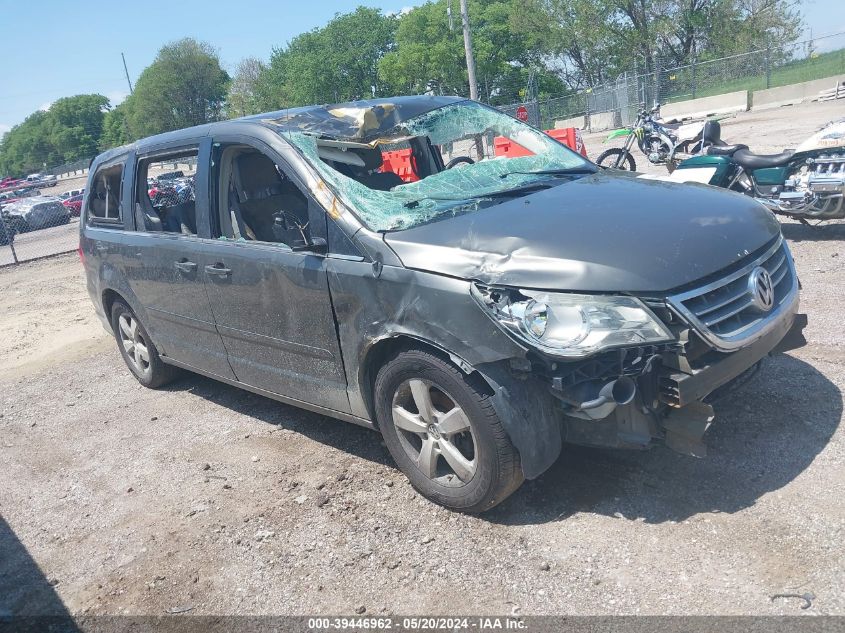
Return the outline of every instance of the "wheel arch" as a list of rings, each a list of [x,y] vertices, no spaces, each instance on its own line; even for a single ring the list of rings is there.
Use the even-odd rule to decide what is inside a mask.
[[[157,334],[152,324],[144,307],[128,286],[123,286],[123,284],[109,283],[100,290],[100,300],[103,311],[112,331],[113,329],[111,322],[112,317],[111,312],[115,302],[120,301],[124,303],[134,312],[146,329],[152,341],[159,353],[163,353],[162,347],[155,341],[158,339]]]
[[[405,350],[422,350],[427,351],[458,368],[461,372],[472,380],[477,382],[476,387],[492,395],[494,390],[481,373],[461,357],[451,352],[438,344],[420,337],[405,333],[397,333],[374,340],[364,352],[359,367],[359,384],[362,389],[362,395],[371,420],[377,428],[378,424],[375,413],[374,400],[374,392],[376,377],[379,370],[388,359]]]
[[[111,288],[107,288],[102,292],[101,299],[103,309],[107,318],[111,323],[111,311],[114,304],[118,299],[128,304],[123,296],[115,290]]]
[[[506,362],[492,362],[476,367],[434,342],[406,333],[398,333],[377,339],[367,348],[360,365],[359,384],[371,421],[378,427],[374,404],[374,393],[375,381],[378,370],[390,356],[408,349],[422,349],[457,367],[480,390],[490,395],[496,410],[507,434],[520,455],[520,463],[524,476],[528,479],[534,479],[547,470],[560,455],[562,444],[561,425],[554,412],[553,400],[544,386],[537,380],[527,376],[525,380],[514,381]]]

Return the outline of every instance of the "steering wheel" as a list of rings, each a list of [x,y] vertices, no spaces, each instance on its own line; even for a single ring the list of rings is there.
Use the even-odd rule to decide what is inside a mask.
[[[452,159],[445,165],[445,169],[451,169],[456,166],[460,164],[465,163],[471,165],[475,163],[473,159],[467,156],[460,156]]]

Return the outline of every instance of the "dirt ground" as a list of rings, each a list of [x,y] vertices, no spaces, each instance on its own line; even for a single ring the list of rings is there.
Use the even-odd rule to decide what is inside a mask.
[[[845,433],[842,428],[845,369],[844,222],[811,228],[788,222],[784,227],[803,283],[802,308],[809,316],[808,347],[769,360],[753,381],[717,405],[717,420],[708,435],[709,455],[704,459],[685,458],[661,446],[645,453],[567,448],[552,469],[481,518],[454,514],[422,500],[394,467],[378,434],[189,375],[163,391],[143,390],[124,367],[113,342],[93,316],[76,254],[0,269],[0,616],[11,613],[162,614],[174,609],[193,614],[435,613],[440,614],[845,614]],[[831,114],[818,106],[805,108],[816,122],[793,123],[798,108],[783,109],[779,120],[736,117],[729,139],[777,133],[777,146],[795,144]],[[804,611],[802,598],[772,598],[783,593],[807,595],[812,605]]]

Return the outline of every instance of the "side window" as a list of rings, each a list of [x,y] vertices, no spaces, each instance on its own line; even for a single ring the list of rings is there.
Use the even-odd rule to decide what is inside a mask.
[[[221,144],[215,148],[215,165],[212,175],[218,212],[218,226],[217,237],[224,239],[282,244],[292,248],[303,245],[310,239],[308,198],[300,189],[270,157],[253,147],[239,144]]]
[[[136,225],[138,230],[197,235],[196,220],[195,179],[198,153],[198,149],[188,149],[166,155],[158,155],[139,159],[137,167],[135,202]]]
[[[120,224],[123,218],[122,199],[122,189],[123,163],[100,167],[96,172],[93,180],[91,193],[89,197],[87,218],[89,224]]]

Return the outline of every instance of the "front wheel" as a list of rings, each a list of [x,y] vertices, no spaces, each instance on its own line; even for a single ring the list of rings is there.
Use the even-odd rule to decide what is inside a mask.
[[[430,500],[452,510],[467,512],[480,512],[491,508],[505,499],[521,485],[523,476],[518,453],[510,441],[482,384],[465,375],[453,365],[426,351],[409,350],[396,355],[378,373],[374,389],[376,415],[386,446],[399,467],[406,475],[415,489]]]
[[[636,171],[636,166],[635,161],[631,153],[627,150],[620,148],[611,148],[600,154],[596,161],[596,164],[606,169],[615,169],[632,171]]]

